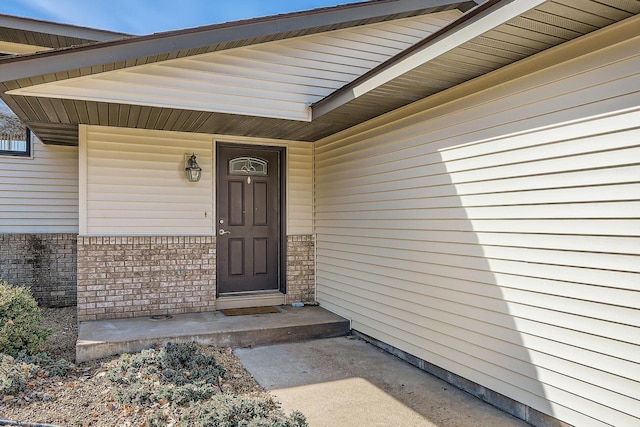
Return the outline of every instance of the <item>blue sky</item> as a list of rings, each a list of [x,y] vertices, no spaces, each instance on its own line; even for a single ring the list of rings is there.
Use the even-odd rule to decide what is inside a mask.
[[[362,0],[1,0],[0,5],[0,14],[6,14],[134,34],[145,34],[231,21],[349,3],[355,3]]]

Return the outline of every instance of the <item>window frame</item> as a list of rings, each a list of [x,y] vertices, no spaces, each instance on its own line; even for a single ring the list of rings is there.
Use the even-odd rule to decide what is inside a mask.
[[[22,157],[29,158],[32,156],[32,134],[31,130],[27,127],[25,127],[25,137],[26,147],[24,151],[10,150],[0,150],[0,156]]]

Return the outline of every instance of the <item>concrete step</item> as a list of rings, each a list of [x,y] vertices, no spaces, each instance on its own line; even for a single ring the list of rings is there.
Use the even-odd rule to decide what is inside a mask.
[[[278,313],[261,314],[237,316],[225,316],[221,311],[178,315],[165,319],[139,318],[104,320],[81,322],[78,329],[78,341],[76,345],[76,363],[92,360],[119,354],[136,352],[152,347],[157,344],[196,342],[200,344],[235,348],[261,346],[279,343],[343,336],[350,334],[350,321],[317,306],[294,307],[288,306],[278,306]]]

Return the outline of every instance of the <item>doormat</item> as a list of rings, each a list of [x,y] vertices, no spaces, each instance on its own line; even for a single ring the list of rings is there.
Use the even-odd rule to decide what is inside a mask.
[[[272,306],[264,306],[262,307],[249,307],[243,308],[223,309],[221,310],[225,316],[232,316],[253,315],[258,314],[281,313],[276,307]]]

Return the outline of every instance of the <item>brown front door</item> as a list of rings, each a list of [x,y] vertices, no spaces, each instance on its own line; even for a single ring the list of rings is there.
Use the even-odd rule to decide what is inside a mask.
[[[281,242],[282,222],[280,213],[281,199],[281,150],[277,148],[255,146],[219,145],[217,151],[217,282],[218,294],[227,294],[237,292],[280,290]]]

